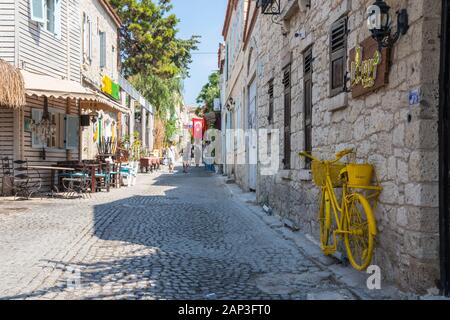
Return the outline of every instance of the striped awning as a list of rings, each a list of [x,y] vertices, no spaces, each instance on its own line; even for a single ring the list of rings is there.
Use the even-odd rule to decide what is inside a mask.
[[[27,71],[21,70],[22,75],[24,79],[26,95],[39,97],[43,96],[48,97],[52,97],[58,99],[80,99],[80,100],[97,102],[101,104],[104,104],[113,109],[125,113],[130,113],[131,111],[104,95],[82,86],[80,83],[74,81],[58,79],[45,75],[33,73]]]

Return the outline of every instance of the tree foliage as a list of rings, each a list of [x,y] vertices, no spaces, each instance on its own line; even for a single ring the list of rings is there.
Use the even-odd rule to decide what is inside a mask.
[[[182,94],[183,86],[183,79],[188,76],[189,65],[192,61],[191,52],[198,49],[199,37],[194,35],[188,39],[181,39],[177,37],[177,26],[179,21],[175,15],[171,13],[172,5],[170,0],[109,0],[115,8],[122,21],[123,25],[120,30],[121,58],[123,64],[122,72],[135,87],[155,108],[155,124],[158,124],[158,136],[167,141],[176,131],[175,107],[183,104]]]
[[[197,45],[199,41],[197,36],[193,36],[189,39],[181,39],[177,38],[177,25],[179,21],[175,15],[170,13],[172,5],[170,0],[159,0],[157,4],[151,0],[110,0],[111,4],[115,7],[122,21],[123,25],[120,31],[121,56],[123,63],[123,71],[126,76],[141,74],[152,74],[165,78],[169,78],[181,74],[187,75],[188,66],[192,62],[191,51],[197,49]]]
[[[208,79],[208,83],[204,85],[198,97],[197,98],[197,103],[205,105],[207,110],[212,110],[214,103],[215,99],[220,97],[220,89],[219,85],[220,75],[218,71],[215,71],[210,75]]]
[[[153,74],[144,74],[140,73],[130,78],[130,81],[135,87],[155,108],[155,115],[163,120],[169,119],[175,112],[175,107],[183,104],[182,94],[183,88],[183,79],[180,77],[162,78]]]

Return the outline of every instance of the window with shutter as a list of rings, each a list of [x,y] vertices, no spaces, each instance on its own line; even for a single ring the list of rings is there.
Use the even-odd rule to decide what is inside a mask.
[[[57,38],[61,39],[62,34],[61,33],[61,0],[55,0],[55,6],[54,4],[55,9],[54,16],[54,28],[53,32]]]
[[[30,19],[39,23],[45,23],[45,0],[30,0]]]
[[[284,96],[284,161],[283,159],[285,169],[291,169],[291,66],[290,64],[283,69],[283,74]]]
[[[330,34],[330,96],[334,96],[344,91],[345,85],[346,64],[347,56],[346,52],[347,50],[347,17],[344,17],[332,24]]]
[[[32,148],[42,148],[45,146],[45,142],[41,141],[40,139],[34,130],[32,130]],[[37,109],[32,109],[32,119],[35,124],[40,122],[42,118],[43,114],[43,110]]]
[[[55,0],[47,0],[46,3],[46,11],[47,15],[46,22],[46,29],[51,32],[54,33],[55,29],[55,4],[56,6]]]
[[[312,100],[312,91],[313,85],[312,80],[313,66],[312,64],[313,60],[312,51],[312,47],[305,51],[304,56],[304,124],[305,130],[304,134],[305,138],[305,148],[304,148],[306,152],[312,152],[312,113],[313,109]],[[308,158],[306,161],[306,169],[310,169],[311,163]]]
[[[90,27],[91,25],[90,18],[85,12],[83,15],[83,52],[84,62],[86,63],[90,63],[90,56],[91,48],[90,50],[91,44]]]
[[[100,45],[100,68],[105,68],[106,66],[106,34],[105,32],[101,32],[99,33]]]
[[[79,118],[78,116],[70,115],[66,115],[65,120],[66,118],[66,126],[65,143],[66,149],[73,150],[77,150],[79,145]]]
[[[90,63],[92,60],[92,26],[92,22],[90,17],[88,17],[88,58]]]
[[[268,96],[269,94],[269,114],[268,119],[270,124],[273,124],[274,120],[274,81],[273,79],[269,81]]]

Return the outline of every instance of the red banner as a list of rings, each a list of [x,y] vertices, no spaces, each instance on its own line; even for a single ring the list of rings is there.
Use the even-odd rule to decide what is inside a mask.
[[[193,133],[194,139],[203,139],[204,120],[202,119],[193,119]]]

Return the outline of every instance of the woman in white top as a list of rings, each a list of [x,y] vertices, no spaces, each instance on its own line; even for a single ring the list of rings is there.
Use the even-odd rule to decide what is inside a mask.
[[[173,144],[169,147],[168,152],[169,168],[169,172],[172,173],[173,173],[174,169],[174,167],[176,159],[175,160],[176,154],[175,156],[176,152],[175,147]]]

